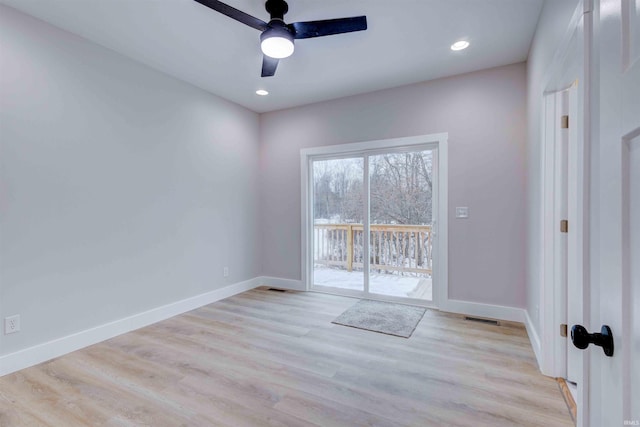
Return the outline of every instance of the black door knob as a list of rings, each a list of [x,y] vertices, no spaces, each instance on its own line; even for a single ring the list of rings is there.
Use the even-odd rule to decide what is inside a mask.
[[[595,333],[591,334],[581,325],[574,325],[571,330],[571,338],[574,346],[580,349],[586,349],[591,344],[602,347],[606,356],[613,357],[614,346],[612,333],[610,327],[606,325],[603,325],[600,333]]]

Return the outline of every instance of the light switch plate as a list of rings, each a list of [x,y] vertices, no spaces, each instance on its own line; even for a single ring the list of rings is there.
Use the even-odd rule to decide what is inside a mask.
[[[469,217],[469,208],[467,207],[456,207],[456,218],[458,218],[465,219]]]

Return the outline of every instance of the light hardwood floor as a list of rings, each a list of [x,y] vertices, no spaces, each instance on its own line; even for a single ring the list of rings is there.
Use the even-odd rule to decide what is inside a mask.
[[[0,383],[0,426],[9,426],[268,426],[569,426],[573,424],[555,380],[540,375],[525,331],[522,327],[486,325],[464,320],[457,316],[428,310],[412,337],[407,339],[331,324],[332,320],[358,300],[319,293],[281,293],[259,288],[1,378]]]

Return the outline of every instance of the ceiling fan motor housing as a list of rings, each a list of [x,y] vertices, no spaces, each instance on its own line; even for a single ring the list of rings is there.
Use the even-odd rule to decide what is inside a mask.
[[[268,38],[277,37],[287,39],[293,44],[294,42],[294,32],[284,23],[284,16],[288,11],[288,4],[283,0],[268,0],[265,4],[265,8],[270,15],[271,19],[266,30],[261,33],[260,37],[261,43]]]
[[[288,40],[293,44],[294,42],[294,35],[292,32],[282,20],[276,18],[271,20],[268,24],[269,28],[262,32],[260,36],[261,43],[267,38],[278,37],[284,38]]]

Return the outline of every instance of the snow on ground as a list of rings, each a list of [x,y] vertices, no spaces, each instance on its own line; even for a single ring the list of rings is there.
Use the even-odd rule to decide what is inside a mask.
[[[378,274],[372,273],[370,276],[370,292],[373,293],[392,296],[418,298],[432,300],[431,282],[431,278],[404,276],[393,274]],[[330,268],[320,265],[316,265],[314,269],[314,285],[337,287],[342,289],[363,290],[364,274],[362,271],[355,271],[349,272],[345,270]]]

